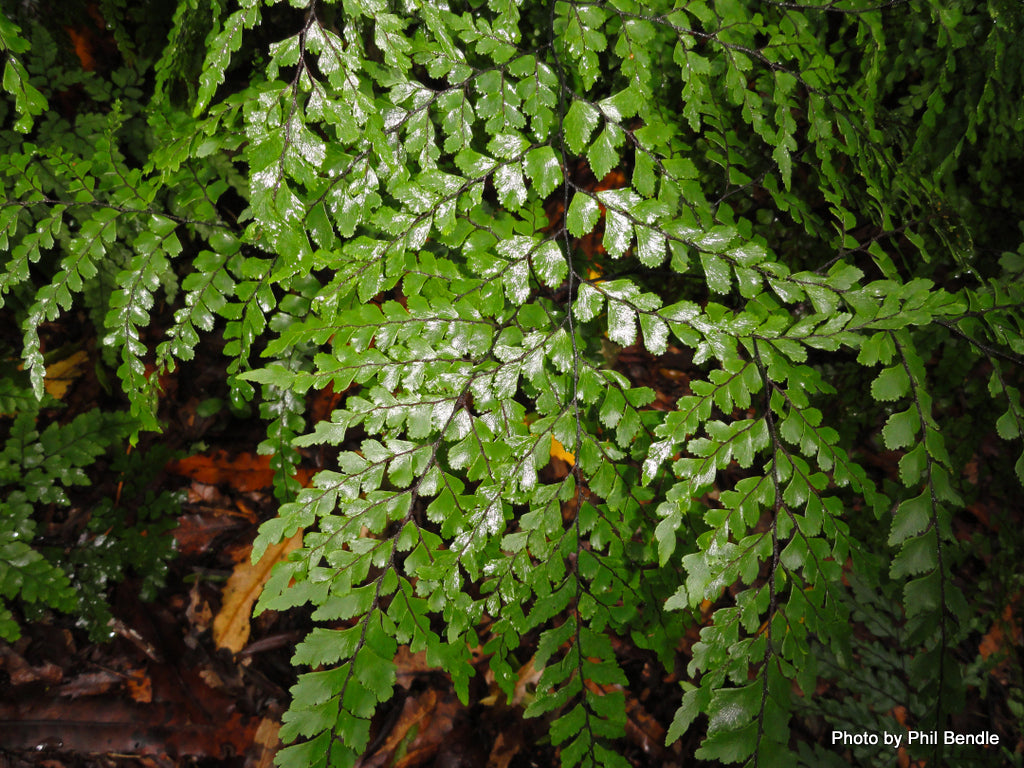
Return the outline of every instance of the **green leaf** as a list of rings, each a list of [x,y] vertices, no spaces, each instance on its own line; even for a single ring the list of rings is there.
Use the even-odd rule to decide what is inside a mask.
[[[886,447],[890,450],[894,450],[908,446],[913,445],[917,438],[921,425],[917,405],[913,404],[906,410],[892,414],[888,419],[882,431],[883,437]]]
[[[890,363],[895,352],[895,347],[891,334],[883,332],[877,332],[863,340],[857,360],[861,365],[872,366],[879,363],[886,364]]]
[[[654,229],[643,226],[637,226],[635,230],[637,238],[637,257],[644,266],[652,268],[660,266],[665,260],[667,239],[663,233]]]
[[[255,0],[243,0],[242,7],[230,15],[224,24],[221,32],[213,38],[208,47],[207,54],[200,76],[196,102],[193,108],[193,116],[197,116],[203,112],[212,99],[217,88],[224,80],[226,70],[231,57],[241,47],[243,30],[254,26],[259,18],[259,6]]]
[[[738,762],[752,754],[757,747],[758,728],[753,719],[761,704],[762,683],[753,683],[740,688],[725,688],[714,691],[707,709],[709,721],[707,738],[696,754],[701,759],[716,759],[728,762]]]
[[[727,262],[714,254],[701,252],[700,257],[707,281],[708,288],[715,293],[728,294],[731,288],[731,280],[729,267]]]
[[[527,189],[520,169],[518,164],[506,164],[498,167],[494,173],[494,185],[502,204],[507,208],[514,210],[521,208],[526,201],[527,195]]]
[[[610,301],[608,308],[608,335],[609,339],[623,347],[632,345],[636,338],[636,330],[637,312],[632,307],[621,301]]]
[[[578,190],[573,197],[566,216],[566,227],[571,234],[576,237],[582,237],[592,231],[596,225],[600,215],[600,210],[597,202],[591,195]]]
[[[599,113],[593,105],[581,100],[574,100],[566,114],[563,124],[564,137],[569,150],[578,156],[589,143],[591,135],[599,120]]]
[[[523,162],[524,169],[527,175],[533,183],[533,188],[541,199],[545,198],[555,190],[563,181],[562,169],[552,147],[546,145],[530,150],[526,155]]]
[[[942,577],[939,569],[935,569],[926,575],[907,582],[904,591],[904,598],[907,609],[908,618],[924,614],[933,614],[942,604]]]
[[[641,330],[643,334],[644,344],[648,351],[653,355],[662,355],[667,351],[669,335],[669,325],[656,315],[644,312],[638,315]]]
[[[909,538],[921,533],[930,523],[934,512],[930,490],[927,490],[918,496],[904,501],[899,505],[893,518],[888,542],[890,546],[896,546],[901,544]]]
[[[614,168],[618,165],[619,161],[618,147],[624,142],[623,132],[615,126],[607,125],[589,149],[587,155],[590,166],[597,179],[602,179]]]
[[[894,558],[890,567],[890,574],[895,580],[908,576],[913,576],[933,570],[938,566],[939,549],[937,539],[934,530],[930,530],[922,535],[913,537],[904,542]]]
[[[573,305],[573,313],[579,321],[586,322],[592,319],[598,315],[603,307],[605,299],[603,293],[589,283],[583,282],[580,286],[576,301]]]
[[[1021,432],[1020,419],[1020,415],[1012,409],[1000,416],[996,423],[996,430],[1000,437],[1005,440],[1012,440],[1020,436]]]
[[[710,690],[705,688],[693,688],[691,684],[683,683],[684,687],[690,687],[683,696],[682,702],[675,714],[666,735],[665,746],[670,746],[678,740],[689,728],[691,724],[701,712],[706,711]]]
[[[558,288],[565,279],[568,273],[568,265],[558,244],[553,241],[547,241],[539,247],[533,256],[534,267],[541,281],[551,288]]]
[[[899,464],[900,476],[901,480],[906,487],[913,487],[918,483],[926,470],[928,459],[926,449],[924,443],[920,442],[913,448],[900,458]]]
[[[895,401],[907,395],[910,389],[910,379],[903,365],[899,364],[894,366],[883,369],[872,383],[871,388],[872,397],[879,401]]]
[[[633,226],[629,218],[615,211],[609,211],[605,224],[603,243],[605,250],[614,258],[621,258],[626,252],[630,245],[633,235]]]

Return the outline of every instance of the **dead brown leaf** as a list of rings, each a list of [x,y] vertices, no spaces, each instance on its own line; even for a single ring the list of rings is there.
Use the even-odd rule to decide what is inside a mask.
[[[256,727],[256,721],[237,712],[226,714],[222,718],[198,720],[184,707],[170,703],[142,704],[104,696],[78,701],[59,700],[51,701],[37,700],[14,703],[0,702],[0,750],[54,750],[68,753],[117,754],[160,757],[168,755],[222,758],[248,752]]]
[[[455,716],[461,705],[452,693],[429,689],[417,696],[406,699],[399,717],[381,747],[357,764],[358,768],[384,768],[389,765],[398,768],[415,768],[432,763],[452,730]]]
[[[222,514],[184,514],[178,517],[178,524],[173,533],[179,553],[189,557],[202,554],[208,550],[215,539],[223,533],[238,528],[242,522],[226,513]],[[202,486],[208,488],[213,486]]]
[[[978,650],[980,657],[994,665],[990,669],[991,674],[1005,684],[1009,684],[1008,670],[1016,648],[1024,647],[1024,629],[1016,617],[1014,610],[1019,598],[1018,594],[1010,603],[1005,606],[999,618],[994,621],[989,630],[983,637],[979,644]]]
[[[79,350],[68,357],[46,366],[44,385],[46,392],[58,400],[63,399],[69,387],[83,372],[83,366],[88,363],[88,353],[83,350]]]
[[[358,768],[384,768],[395,764],[396,759],[401,759],[407,755],[411,744],[416,738],[425,725],[429,724],[431,716],[438,703],[437,692],[431,688],[415,697],[410,697],[405,700],[399,717],[381,746],[358,764]]]
[[[203,668],[198,673],[200,679],[212,689],[223,689],[225,684],[221,677],[213,669]]]
[[[663,757],[666,732],[664,726],[650,714],[636,696],[629,690],[625,688],[627,714],[626,731],[627,739],[638,746],[645,754]]]
[[[63,674],[62,669],[49,661],[37,666],[30,665],[26,660],[11,647],[4,645],[0,647],[0,669],[5,670],[10,678],[11,684],[17,686],[35,682],[42,682],[48,685],[53,685],[61,681]]]
[[[153,699],[153,694],[152,681],[143,669],[137,669],[130,672],[125,682],[128,693],[133,700],[140,703],[150,703]]]
[[[303,532],[301,528],[295,535],[285,541],[268,548],[258,563],[252,564],[247,558],[237,565],[228,581],[222,594],[222,605],[213,622],[213,637],[217,647],[228,649],[237,654],[245,647],[250,631],[250,619],[253,607],[271,573],[273,566],[301,545]]]
[[[232,456],[226,451],[218,449],[206,454],[200,454],[167,463],[167,471],[208,485],[225,484],[240,492],[250,492],[272,487],[274,479],[274,471],[270,465],[270,456],[250,453],[242,453]],[[299,469],[295,476],[304,484],[308,483],[314,471],[307,469]]]
[[[123,677],[115,672],[106,670],[81,674],[67,681],[57,689],[57,695],[73,699],[82,696],[96,696],[107,692],[122,683]]]
[[[253,742],[253,748],[246,762],[247,768],[273,768],[274,757],[281,745],[278,736],[281,724],[268,718],[263,718],[256,729]]]
[[[432,667],[427,663],[425,650],[414,653],[410,651],[408,645],[400,645],[394,659],[397,668],[396,672],[398,685],[408,690],[414,681],[416,676],[431,671],[435,671],[438,667]]]
[[[213,614],[208,601],[202,598],[200,591],[200,582],[198,578],[193,584],[189,594],[189,602],[185,612],[186,617],[192,626],[194,631],[198,635],[209,629],[213,619]]]
[[[523,747],[521,729],[516,729],[515,733],[508,736],[505,732],[499,733],[492,747],[486,768],[508,768],[512,760]]]
[[[562,444],[552,435],[551,438],[551,442],[550,455],[554,458],[560,459],[566,462],[571,468],[575,463],[575,458],[574,454],[566,450]]]
[[[518,672],[518,679],[514,691],[514,695],[511,704],[514,706],[523,706],[533,699],[534,691],[543,671],[535,668],[532,658],[522,666]]]

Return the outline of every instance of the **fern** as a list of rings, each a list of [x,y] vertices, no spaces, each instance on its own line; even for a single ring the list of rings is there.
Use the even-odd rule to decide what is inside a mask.
[[[627,637],[674,671],[676,642],[709,605],[667,741],[707,722],[698,758],[751,765],[789,765],[813,753],[790,730],[824,675],[822,664],[883,674],[850,622],[865,622],[848,582],[895,602],[914,723],[941,728],[965,690],[956,668],[969,612],[959,586],[955,519],[964,506],[963,467],[982,438],[996,434],[1020,455],[1024,247],[1018,232],[990,224],[993,208],[1018,221],[1019,145],[996,138],[1021,120],[1020,12],[1005,2],[946,4],[686,2],[384,4],[375,0],[292,4],[301,10],[250,0],[207,17],[183,0],[173,16],[145,126],[112,110],[78,123],[103,139],[60,151],[45,143],[14,145],[6,156],[2,236],[11,247],[0,290],[22,300],[25,357],[37,395],[42,389],[39,324],[68,310],[80,292],[105,305],[104,342],[119,354],[118,376],[143,427],[158,426],[145,330],[160,299],[176,310],[153,359],[161,370],[190,359],[203,334],[221,334],[235,406],[258,402],[278,479],[279,514],[261,527],[252,556],[303,529],[303,546],[274,571],[256,610],[312,605],[318,626],[297,648],[294,663],[314,668],[299,678],[282,730],[281,766],[352,766],[368,745],[375,708],[393,694],[396,647],[405,645],[448,673],[464,702],[480,647],[498,684],[511,699],[524,653],[543,671],[527,716],[545,718],[564,766],[624,765],[625,679],[615,641]],[[626,348],[652,364],[669,352],[691,358],[688,390],[668,407],[609,351]],[[328,419],[306,425],[305,397],[328,386],[347,395]],[[291,479],[304,451],[316,447],[330,461],[307,489]],[[126,247],[114,290],[89,292],[104,257]],[[899,455],[898,477],[882,478],[864,454],[868,445]],[[949,402],[962,396],[977,427],[961,440]],[[209,32],[201,70],[181,47],[201,29]],[[22,84],[4,79],[18,112],[38,113]],[[197,70],[198,85],[184,108],[173,85]],[[3,43],[11,56],[27,50],[8,21]],[[864,704],[879,718],[893,702],[881,696]],[[126,149],[142,137],[156,146],[145,155]],[[868,717],[843,697],[840,715]],[[31,263],[51,267],[37,286]],[[999,96],[982,62],[998,70]],[[266,61],[248,74],[232,63]],[[856,381],[854,397],[836,382]]]
[[[28,49],[28,42],[20,36],[21,29],[5,17],[0,17],[0,44],[4,55],[3,90],[15,97],[15,109],[20,118],[14,123],[14,129],[21,133],[28,133],[32,129],[35,118],[47,109],[47,100],[43,95],[30,81],[29,75],[25,67],[17,56]]]
[[[91,484],[86,470],[113,445],[120,444],[138,424],[127,414],[105,413],[97,409],[82,414],[65,424],[52,423],[40,431],[37,427],[40,403],[32,399],[29,390],[23,389],[16,395],[25,406],[10,422],[0,460],[0,485],[4,490],[0,521],[0,637],[9,641],[20,637],[20,627],[11,608],[16,605],[28,617],[38,617],[43,606],[78,615],[95,639],[106,636],[110,614],[104,599],[107,583],[121,581],[129,564],[144,575],[146,599],[152,599],[166,572],[166,562],[173,554],[173,539],[167,535],[176,516],[170,494],[152,494],[132,512],[133,524],[127,521],[125,508],[106,498],[94,508],[88,521],[88,531],[69,558],[62,552],[51,552],[32,546],[41,535],[36,520],[36,509],[49,505],[70,506],[72,488]],[[132,498],[134,486],[130,486],[124,501]]]

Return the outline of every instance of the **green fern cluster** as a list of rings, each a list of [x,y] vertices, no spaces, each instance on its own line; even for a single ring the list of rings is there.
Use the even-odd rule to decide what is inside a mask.
[[[111,110],[97,143],[66,152],[40,141],[9,146],[0,234],[11,247],[0,295],[24,296],[25,357],[38,395],[42,373],[37,329],[84,292],[108,253],[126,251],[100,324],[136,417],[156,427],[150,359],[161,369],[191,358],[202,333],[222,334],[235,403],[258,399],[279,479],[280,514],[262,526],[252,557],[302,528],[305,544],[274,572],[256,610],[312,605],[319,626],[297,647],[295,663],[312,667],[293,688],[280,766],[351,766],[368,744],[374,710],[393,694],[396,647],[407,645],[447,672],[465,701],[477,647],[511,699],[524,650],[543,671],[529,715],[546,717],[564,766],[627,765],[615,746],[625,730],[624,677],[611,640],[626,636],[674,670],[676,643],[707,600],[715,609],[694,650],[669,742],[707,716],[701,759],[763,766],[794,764],[789,724],[824,675],[872,662],[851,632],[851,569],[869,589],[897,600],[916,725],[939,728],[962,692],[957,657],[968,611],[955,574],[960,549],[951,526],[963,507],[962,467],[979,441],[994,432],[1020,450],[1024,248],[1020,232],[987,227],[991,208],[1016,214],[1021,147],[995,138],[1021,120],[1020,12],[1009,3],[841,2],[821,6],[740,0],[393,3],[376,0],[279,4],[244,0],[211,22],[194,101],[183,108],[166,86],[190,71],[180,45],[201,22],[194,2],[179,2],[148,110],[148,157],[122,154],[125,111]],[[609,343],[657,358],[671,349],[693,357],[689,390],[666,412],[601,352]],[[42,108],[20,58],[28,48],[9,21],[3,31],[18,129],[41,133]],[[940,375],[936,356],[989,383],[969,400],[974,433],[951,447],[943,407],[963,383]],[[348,395],[328,420],[306,425],[305,395],[329,386]],[[177,302],[173,323],[153,350],[142,341],[155,301]],[[290,479],[304,451],[319,446],[332,461],[307,489]],[[898,477],[881,478],[862,455],[869,441],[898,455]],[[573,458],[568,474],[548,467],[556,440]],[[862,386],[854,400],[833,385],[837,371]],[[230,67],[259,53],[267,64],[253,73]],[[38,283],[30,264],[54,264]]]
[[[63,424],[54,421],[40,429],[41,407],[59,405],[48,396],[38,402],[27,387],[18,387],[18,375],[11,374],[0,380],[0,403],[5,439],[0,461],[0,639],[12,641],[22,633],[13,611],[15,606],[29,621],[40,617],[47,608],[75,615],[94,640],[109,636],[110,611],[105,599],[107,587],[124,580],[130,568],[141,576],[141,597],[151,600],[162,585],[175,547],[170,533],[176,522],[177,504],[173,493],[155,493],[145,487],[161,464],[131,458],[115,462],[115,471],[124,472],[123,500],[103,499],[90,510],[75,548],[69,552],[37,544],[46,537],[38,522],[40,510],[71,506],[75,487],[91,485],[89,474],[93,464],[114,446],[122,446],[139,424],[129,414],[90,410]]]

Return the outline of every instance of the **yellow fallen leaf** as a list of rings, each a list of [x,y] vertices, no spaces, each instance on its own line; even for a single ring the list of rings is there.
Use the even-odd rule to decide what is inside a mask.
[[[304,532],[300,529],[293,537],[268,548],[258,563],[252,564],[247,557],[236,566],[222,593],[222,605],[213,623],[213,636],[216,646],[226,648],[237,654],[245,647],[250,633],[250,620],[253,607],[270,575],[274,565],[300,546]]]
[[[280,747],[280,741],[278,735],[280,724],[267,718],[263,718],[257,728],[253,741],[254,753],[258,756],[256,762],[256,768],[273,768],[274,758]]]
[[[574,466],[575,462],[575,457],[573,453],[567,451],[561,443],[552,435],[550,454],[552,457],[560,459],[567,462],[570,466]]]
[[[81,349],[64,359],[47,366],[44,381],[44,386],[47,393],[59,400],[63,398],[72,382],[83,373],[82,366],[88,362],[88,353]]]

